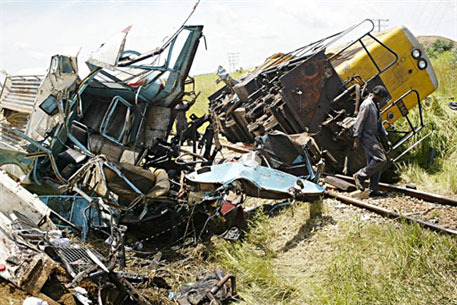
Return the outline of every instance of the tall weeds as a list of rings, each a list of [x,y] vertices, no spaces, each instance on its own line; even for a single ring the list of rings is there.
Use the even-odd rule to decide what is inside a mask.
[[[418,225],[413,225],[391,221],[378,223],[355,218],[326,223],[322,229],[313,229],[307,239],[303,237],[293,248],[286,251],[278,250],[278,243],[297,238],[309,221],[306,204],[299,204],[273,218],[260,216],[251,225],[251,231],[243,242],[231,243],[219,240],[212,248],[210,258],[214,263],[223,265],[226,270],[237,275],[238,288],[241,298],[240,305],[257,305],[350,304],[457,304],[457,243],[455,238],[425,230]]]
[[[449,108],[449,102],[457,100],[457,65],[454,64],[453,59],[454,54],[451,51],[440,54],[437,58],[432,59],[432,64],[438,78],[439,83],[439,87],[423,104],[423,111],[424,121],[429,124],[422,133],[423,135],[431,131],[431,136],[422,142],[417,148],[413,150],[400,161],[397,165],[398,171],[405,182],[425,185],[440,190],[444,193],[457,193],[457,111],[454,111]],[[411,113],[413,120],[418,118],[418,111]]]

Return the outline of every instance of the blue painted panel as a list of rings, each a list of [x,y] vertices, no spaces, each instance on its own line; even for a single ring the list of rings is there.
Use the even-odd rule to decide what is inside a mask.
[[[325,187],[301,178],[289,174],[281,171],[261,166],[252,167],[238,162],[231,162],[203,168],[186,176],[187,179],[193,182],[215,184],[213,183],[224,184],[228,184],[236,180],[247,180],[254,184],[257,188],[269,191],[285,193],[290,194],[290,188],[299,189],[303,195],[309,195],[320,194],[325,191]]]
[[[58,195],[49,195],[45,196],[39,196],[40,200],[42,201],[55,212],[76,226],[82,229],[83,231],[88,230],[88,226],[93,227],[102,226],[109,223],[108,219],[109,215],[101,212],[99,216],[99,210],[91,206],[87,200],[80,196]]]

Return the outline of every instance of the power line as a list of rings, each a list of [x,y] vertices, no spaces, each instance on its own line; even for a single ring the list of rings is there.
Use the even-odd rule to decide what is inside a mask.
[[[235,71],[236,70],[239,63],[239,52],[228,52],[227,55],[228,56],[229,70],[231,73]]]
[[[375,29],[377,26],[377,32],[381,32],[383,30],[388,27],[388,25],[389,19],[372,19],[372,20],[375,24]]]

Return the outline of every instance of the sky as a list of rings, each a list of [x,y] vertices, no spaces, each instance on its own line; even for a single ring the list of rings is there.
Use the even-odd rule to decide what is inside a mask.
[[[201,0],[187,24],[193,25],[202,24],[207,47],[201,40],[190,74],[194,75],[215,72],[219,64],[229,68],[228,53],[238,53],[238,67],[249,68],[260,64],[269,56],[278,52],[287,52],[319,39],[341,31],[367,18],[376,19],[388,19],[387,28],[403,25],[407,27],[416,35],[440,35],[457,41],[457,0],[385,0],[381,1],[335,0],[320,1],[290,0]],[[80,76],[84,77],[87,70],[84,63],[94,50],[113,35],[130,25],[134,25],[127,37],[126,49],[146,52],[159,46],[180,27],[192,10],[197,0],[74,0],[0,0],[0,69],[10,74],[45,74],[53,54],[75,55],[80,51],[78,58],[80,69]],[[0,82],[5,76],[0,73]]]

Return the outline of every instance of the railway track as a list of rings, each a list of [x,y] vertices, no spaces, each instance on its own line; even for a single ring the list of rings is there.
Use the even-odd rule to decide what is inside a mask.
[[[449,197],[445,197],[437,194],[425,192],[409,188],[401,187],[384,183],[380,183],[380,189],[390,192],[388,197],[368,198],[361,199],[355,198],[350,194],[341,192],[335,189],[328,188],[326,192],[326,196],[334,198],[344,203],[356,206],[360,208],[366,209],[386,217],[401,219],[411,223],[418,223],[424,227],[436,231],[450,234],[457,235],[457,199]],[[352,177],[340,175],[334,175],[336,177],[352,184],[355,182]]]
[[[413,197],[421,199],[432,202],[448,205],[457,206],[457,198],[446,197],[436,194],[422,191],[411,188],[401,187],[394,185],[383,183],[379,183],[380,190],[392,192],[397,192]],[[354,178],[348,176],[336,174],[335,177],[354,183]],[[368,186],[368,184],[366,181],[365,185]]]

